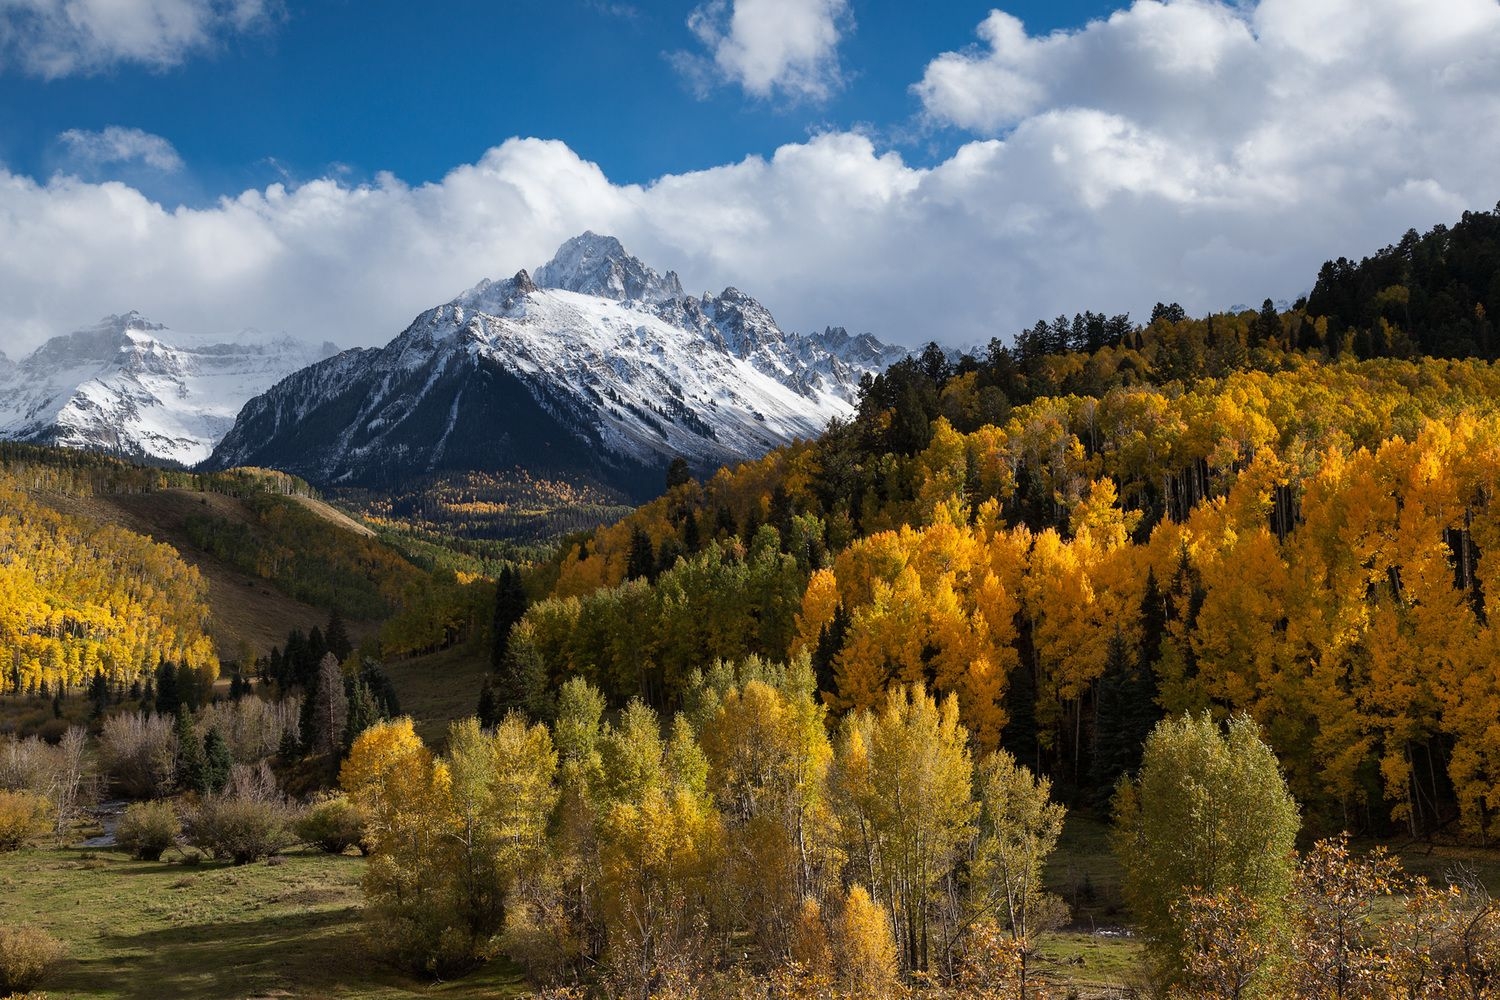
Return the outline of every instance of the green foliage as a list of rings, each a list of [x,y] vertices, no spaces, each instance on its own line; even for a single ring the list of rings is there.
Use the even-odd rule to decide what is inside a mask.
[[[1116,823],[1115,849],[1125,873],[1124,890],[1134,916],[1145,933],[1159,971],[1169,979],[1179,976],[1187,929],[1180,921],[1182,901],[1192,894],[1214,895],[1234,889],[1274,921],[1291,886],[1295,839],[1301,821],[1273,751],[1262,741],[1257,725],[1245,715],[1230,719],[1225,730],[1208,713],[1163,720],[1148,737],[1138,780],[1122,782],[1115,801]]]
[[[227,784],[233,763],[231,751],[220,729],[216,726],[211,726],[204,739],[202,769],[202,791],[213,793],[221,792]]]
[[[316,845],[321,850],[331,854],[342,854],[352,847],[360,847],[362,854],[366,849],[366,818],[356,805],[343,795],[333,794],[315,800],[309,804],[295,823],[295,833],[302,842]]]
[[[176,808],[169,799],[133,803],[128,806],[119,821],[116,830],[116,844],[138,860],[157,861],[167,849],[175,845],[183,829]]]
[[[250,524],[209,515],[189,518],[184,525],[192,544],[245,571],[267,580],[291,597],[315,606],[332,608],[344,616],[359,619],[381,619],[402,605],[407,594],[421,592],[424,573],[378,540],[348,531],[330,530],[330,522],[287,496],[259,493],[245,498],[253,519]]]
[[[187,841],[212,857],[231,860],[238,866],[276,854],[293,842],[292,810],[279,791],[268,767],[263,764],[253,769],[242,765],[234,767],[229,783],[224,792],[207,795],[188,814],[185,831]]]

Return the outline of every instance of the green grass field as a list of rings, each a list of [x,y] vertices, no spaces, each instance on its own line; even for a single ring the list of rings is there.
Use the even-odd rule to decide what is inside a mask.
[[[52,996],[80,1000],[171,997],[183,1000],[243,1000],[247,998],[357,998],[375,1000],[428,996],[458,999],[519,996],[527,991],[519,972],[505,963],[494,963],[455,983],[420,982],[371,960],[361,934],[359,877],[364,861],[357,857],[293,852],[276,865],[172,864],[133,861],[121,852],[72,849],[37,849],[0,856],[0,923],[30,922],[47,930],[68,944],[69,958],[43,988]]]

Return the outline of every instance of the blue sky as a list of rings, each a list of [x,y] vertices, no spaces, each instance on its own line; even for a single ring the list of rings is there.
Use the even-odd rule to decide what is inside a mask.
[[[672,54],[702,48],[687,24],[694,2],[625,3],[602,0],[451,0],[427,5],[401,0],[328,0],[284,7],[250,31],[225,37],[197,56],[169,68],[122,62],[86,75],[50,80],[11,72],[0,80],[0,145],[9,168],[41,178],[58,169],[78,168],[56,137],[67,130],[127,126],[167,138],[182,157],[189,175],[146,181],[162,199],[193,202],[280,180],[305,180],[332,172],[359,183],[386,169],[410,183],[433,181],[512,135],[562,139],[619,183],[645,182],[666,173],[706,168],[803,140],[814,130],[859,126],[886,137],[914,163],[930,163],[952,151],[964,137],[957,130],[923,128],[920,102],[908,89],[935,53],[970,45],[989,4],[954,2],[923,4],[885,0],[857,3],[839,55],[845,85],[823,101],[749,96],[731,87],[696,88],[673,63]],[[1028,3],[1012,6],[1034,32],[1079,26],[1114,9],[1106,2]]]
[[[1144,315],[1155,301],[1180,301],[1194,313],[1305,293],[1324,258],[1362,254],[1500,197],[1500,0],[1136,0],[1132,3],[907,4],[888,0],[764,0],[452,2],[235,0],[0,0],[0,350],[15,358],[48,337],[132,308],[189,333],[230,333],[249,327],[349,345],[386,342],[418,312],[479,281],[541,264],[558,244],[586,228],[613,233],[656,268],[677,270],[694,291],[736,285],[759,297],[790,330],[842,325],[900,343],[979,344],[1050,316],[1088,309]]]

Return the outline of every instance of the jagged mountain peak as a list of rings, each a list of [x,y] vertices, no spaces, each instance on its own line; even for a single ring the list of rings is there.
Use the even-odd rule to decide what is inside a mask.
[[[615,300],[636,300],[656,303],[682,297],[683,291],[678,276],[672,270],[662,275],[628,252],[617,238],[588,231],[563,243],[551,260],[536,270],[532,278],[538,287],[565,290]]]
[[[680,457],[699,473],[762,455],[775,446],[819,434],[831,419],[852,414],[862,374],[878,371],[906,352],[842,333],[828,350],[813,336],[784,333],[764,305],[735,288],[699,297],[684,295],[676,273],[654,271],[613,237],[586,232],[565,242],[546,265],[501,280],[483,280],[451,301],[426,310],[383,348],[348,352],[302,370],[247,403],[207,463],[212,469],[251,464],[280,468],[326,486],[392,487],[421,476],[524,469],[527,474],[586,482],[641,501],[657,493],[669,462]]]

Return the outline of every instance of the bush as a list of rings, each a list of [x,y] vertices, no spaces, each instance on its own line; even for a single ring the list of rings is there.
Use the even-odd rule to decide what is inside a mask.
[[[26,925],[14,926],[0,925],[0,995],[20,994],[28,992],[44,980],[63,958],[66,949],[63,943],[45,931]]]
[[[314,844],[329,854],[341,854],[353,846],[359,846],[364,854],[365,819],[360,810],[343,795],[335,795],[312,803],[296,823],[295,832],[302,842]]]
[[[0,853],[22,849],[49,829],[52,809],[51,802],[47,797],[28,791],[0,791]]]
[[[104,721],[99,748],[103,770],[124,794],[133,798],[153,798],[170,793],[176,782],[177,741],[171,716],[128,713],[110,717]]]
[[[182,829],[175,807],[170,801],[160,800],[132,804],[125,811],[116,829],[116,841],[118,846],[139,860],[158,861],[165,850],[174,845]]]
[[[255,768],[239,765],[233,768],[229,784],[224,793],[207,796],[189,815],[186,829],[187,841],[215,858],[232,860],[238,866],[275,854],[293,842],[291,809],[279,791],[268,767],[262,764]]]

